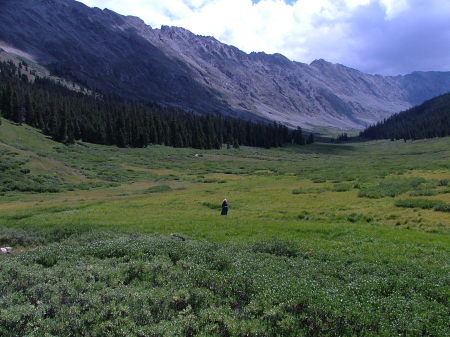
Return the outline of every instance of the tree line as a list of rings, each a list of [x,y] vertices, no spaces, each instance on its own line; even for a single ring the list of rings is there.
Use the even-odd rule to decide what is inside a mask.
[[[410,140],[419,139],[450,136],[450,93],[427,101],[421,105],[399,113],[392,116],[368,128],[360,133],[360,137],[372,139]]]
[[[229,118],[218,115],[198,115],[170,107],[164,107],[156,104],[134,101],[127,101],[116,96],[107,95],[92,91],[88,94],[71,90],[47,78],[37,78],[29,80],[27,73],[22,70],[22,63],[19,67],[11,62],[1,62],[0,67],[0,115],[19,124],[25,123],[39,129],[57,141],[69,144],[79,140],[93,143],[123,147],[144,147],[151,144],[159,144],[176,147],[189,147],[202,149],[221,148],[223,143],[236,148],[241,145],[261,147],[279,147],[286,143],[301,144],[314,142],[313,137],[304,138],[301,129],[291,130],[281,124],[273,123],[258,123],[245,120]]]

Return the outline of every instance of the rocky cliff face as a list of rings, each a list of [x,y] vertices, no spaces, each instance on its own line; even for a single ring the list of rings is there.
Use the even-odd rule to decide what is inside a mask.
[[[291,61],[279,54],[269,55],[262,53],[247,54],[232,46],[226,45],[211,37],[197,36],[182,28],[164,26],[160,29],[153,29],[138,18],[122,16],[107,9],[90,8],[73,0],[0,0],[0,47],[7,45],[30,55],[36,60],[56,72],[97,88],[132,98],[146,99],[195,111],[217,113],[245,117],[257,116],[283,122],[292,126],[300,125],[307,128],[318,126],[331,126],[346,129],[364,127],[432,97],[450,91],[450,72],[430,72],[391,77],[369,75],[347,67],[317,60],[309,65]]]

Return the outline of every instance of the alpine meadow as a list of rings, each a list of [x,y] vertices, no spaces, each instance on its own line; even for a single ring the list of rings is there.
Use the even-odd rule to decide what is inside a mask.
[[[36,330],[38,335],[141,336],[300,336],[349,335],[370,336],[415,335],[444,336],[449,334],[448,322],[450,198],[450,151],[447,138],[406,142],[377,141],[351,144],[318,144],[270,149],[250,148],[211,150],[177,149],[160,145],[141,149],[124,149],[78,142],[68,146],[50,140],[31,127],[14,125],[4,120],[0,134],[2,185],[0,210],[1,244],[15,247],[15,253],[1,256],[1,335],[6,336],[28,335]],[[228,217],[220,217],[220,202],[225,196],[231,201]]]
[[[302,337],[450,336],[450,71],[414,71],[405,75],[377,75],[319,59],[307,64],[290,60],[282,55],[242,51],[211,36],[196,35],[181,27],[153,28],[139,18],[91,6],[122,6],[116,1],[33,0],[0,0],[0,337]],[[396,41],[395,24],[401,25],[401,39],[412,42],[405,16],[426,32],[429,27],[412,14],[421,7],[411,0],[403,8],[382,0],[325,2],[308,14],[315,36],[307,28],[301,37],[287,18],[284,26],[259,36],[261,45],[280,38],[274,46],[295,44],[292,51],[327,51],[319,37],[337,49],[324,57],[344,54],[339,42],[356,49],[367,64],[385,69],[412,66],[416,57],[432,60],[425,49],[400,62],[393,57],[403,45],[376,51],[382,40]],[[155,5],[151,1],[132,4],[147,16],[150,6],[155,17],[178,22],[211,23],[224,38],[250,42],[254,29],[239,31],[213,16],[216,8],[227,19],[230,2],[176,0]],[[266,16],[287,15],[309,1],[241,0],[247,4],[249,27],[270,23]],[[370,58],[357,38],[375,31],[383,37],[371,40]],[[332,21],[344,17],[344,27]],[[429,9],[442,0],[429,0]]]

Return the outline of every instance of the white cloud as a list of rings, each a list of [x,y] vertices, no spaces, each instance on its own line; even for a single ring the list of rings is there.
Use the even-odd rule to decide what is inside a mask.
[[[407,0],[380,0],[381,4],[386,8],[386,17],[387,19],[391,19],[393,18],[397,15],[409,9],[409,4]]]
[[[407,16],[417,16],[428,22],[434,20],[426,15],[436,15],[442,8],[445,12],[438,15],[450,17],[450,8],[448,0],[298,0],[289,4],[282,0],[261,0],[255,3],[251,0],[94,0],[80,0],[88,5],[111,9],[121,14],[138,16],[155,28],[164,25],[180,26],[202,35],[212,35],[223,42],[234,45],[247,52],[256,51],[264,51],[268,53],[281,53],[292,59],[303,62],[309,62],[318,58],[324,58],[330,61],[341,63],[371,72],[402,72],[411,70],[393,65],[386,66],[382,64],[393,60],[370,60],[370,55],[362,49],[375,37],[380,48],[402,42],[389,43],[392,37],[387,35],[383,38],[379,36],[380,32],[387,33],[397,25],[402,27],[403,21],[408,21]],[[418,59],[417,70],[421,66]],[[450,67],[449,63],[440,66]],[[369,46],[369,50],[373,50],[373,46]],[[368,26],[371,21],[374,26]],[[359,29],[367,30],[362,33]]]

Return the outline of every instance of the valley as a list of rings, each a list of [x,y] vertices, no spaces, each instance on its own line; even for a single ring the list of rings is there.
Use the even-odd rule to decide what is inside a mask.
[[[16,189],[2,190],[0,200],[0,243],[14,246],[14,254],[0,256],[2,267],[1,286],[6,287],[11,270],[32,275],[31,279],[39,280],[46,275],[49,288],[65,279],[67,291],[81,290],[68,297],[55,288],[51,292],[57,301],[65,299],[77,314],[69,320],[64,308],[34,292],[42,285],[31,280],[30,291],[18,299],[13,295],[19,285],[9,287],[0,304],[9,307],[7,316],[2,315],[0,325],[3,329],[15,320],[16,333],[29,331],[19,308],[38,296],[36,321],[48,322],[48,310],[52,310],[54,325],[42,324],[39,331],[70,335],[74,325],[86,333],[91,326],[91,335],[98,336],[122,326],[124,333],[165,336],[184,336],[190,330],[219,336],[224,328],[230,335],[293,334],[320,335],[329,334],[390,335],[401,331],[414,336],[425,330],[428,335],[445,336],[447,305],[450,214],[447,209],[433,206],[401,207],[401,200],[428,200],[450,205],[450,175],[448,138],[403,142],[380,141],[344,144],[317,144],[269,149],[243,147],[239,149],[201,150],[151,146],[141,149],[125,149],[79,142],[68,146],[54,142],[29,126],[17,126],[4,120],[0,130],[0,151],[2,165],[14,157]],[[158,316],[145,314],[146,320],[135,304],[142,295],[148,305],[167,306]],[[20,191],[20,181],[28,179],[43,187],[42,193]],[[100,303],[109,297],[108,310],[125,310],[123,314],[103,317]],[[224,218],[219,215],[221,200],[226,197],[230,203],[230,214]],[[103,275],[96,281],[81,280],[70,270],[78,270],[84,275]],[[387,316],[381,312],[394,306],[397,314]],[[3,188],[9,168],[2,167]],[[315,282],[320,282],[320,296],[316,294]],[[281,283],[285,290],[271,293]],[[182,270],[192,268],[185,280]],[[103,288],[94,293],[89,284]],[[203,284],[193,281],[207,276]],[[108,322],[109,331],[99,322]],[[93,298],[83,300],[82,293]],[[89,309],[82,309],[82,303],[87,303]],[[212,256],[205,260],[204,251]],[[130,298],[119,300],[124,293]]]
[[[60,337],[335,337],[450,336],[450,75],[447,57],[440,48],[448,44],[448,6],[438,0],[423,5],[412,1],[306,1],[286,0],[134,2],[75,0],[0,0],[0,337]],[[197,35],[184,28],[164,24],[155,29],[152,14],[160,20],[206,29],[217,37]],[[136,8],[149,22],[93,5],[129,10]],[[228,17],[238,4],[246,9],[244,23]],[[256,50],[284,51],[298,61]],[[368,73],[340,64],[341,60],[365,69]],[[220,41],[235,41],[244,51]]]
[[[425,209],[420,223],[415,211],[396,207],[389,191],[389,182],[403,184],[393,196],[406,198],[418,191],[430,192],[430,198],[449,202],[448,169],[448,139],[416,141],[412,143],[381,141],[367,143],[337,144],[319,143],[303,147],[287,147],[279,149],[252,148],[211,150],[179,149],[155,145],[144,149],[122,149],[86,143],[67,146],[48,140],[38,131],[29,127],[19,127],[4,121],[1,148],[5,157],[15,153],[16,161],[22,162],[23,179],[34,174],[42,178],[42,185],[51,184],[57,193],[39,194],[4,191],[0,209],[14,209],[15,217],[24,219],[12,221],[18,225],[44,227],[61,226],[65,223],[80,222],[93,226],[117,228],[115,224],[121,224],[123,229],[156,232],[165,227],[165,220],[180,227],[169,227],[160,233],[174,232],[183,228],[184,220],[194,224],[197,220],[206,225],[216,221],[250,222],[249,235],[256,222],[281,221],[290,224],[302,212],[311,212],[311,217],[326,223],[343,222],[354,213],[373,219],[369,222],[401,223],[400,228],[414,228],[422,231],[447,230],[448,214]],[[231,219],[216,219],[216,210],[209,209],[205,204],[219,203],[225,196],[233,201]],[[82,205],[81,210],[59,214],[52,211],[53,206],[57,207],[72,203]],[[30,204],[34,205],[42,223],[38,225],[33,217],[33,209]],[[144,223],[148,220],[150,228],[135,227],[135,222]],[[153,193],[152,188],[160,186],[167,187],[166,191]],[[210,239],[225,239],[211,234]],[[16,203],[17,199],[27,202],[23,205]],[[174,219],[164,217],[173,212]],[[150,226],[158,222],[159,230]],[[365,191],[374,191],[363,197]],[[199,234],[208,229],[199,229]],[[177,209],[181,213],[175,217]],[[390,216],[397,221],[389,221]]]

